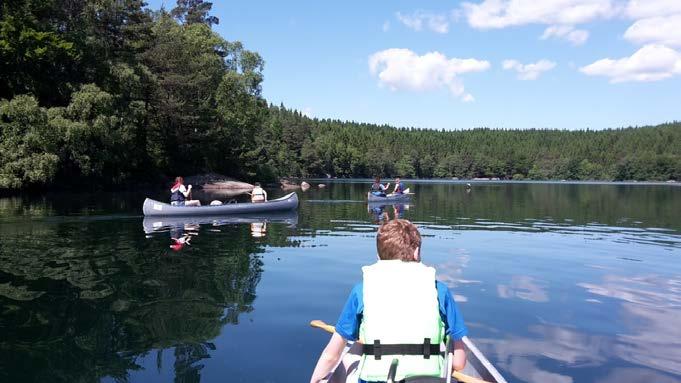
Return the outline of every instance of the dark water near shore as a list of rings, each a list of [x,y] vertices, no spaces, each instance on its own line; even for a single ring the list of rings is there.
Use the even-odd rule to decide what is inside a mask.
[[[142,194],[60,194],[0,199],[0,382],[306,382],[328,335],[307,326],[311,318],[334,322],[351,287],[362,277],[360,267],[375,260],[375,233],[379,220],[397,215],[417,223],[424,237],[423,261],[438,268],[438,277],[449,285],[461,307],[472,338],[510,382],[681,382],[681,187],[664,185],[475,184],[469,193],[462,184],[408,183],[417,194],[411,204],[380,207],[365,204],[365,185],[340,183],[298,194],[302,201],[298,214],[278,215],[266,220],[251,219],[172,223],[141,219]],[[283,195],[282,191],[270,190],[270,198]],[[170,239],[190,239],[185,246]]]

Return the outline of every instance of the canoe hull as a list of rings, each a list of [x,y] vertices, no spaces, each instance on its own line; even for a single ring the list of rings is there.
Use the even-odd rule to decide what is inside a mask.
[[[404,194],[389,194],[385,197],[378,196],[374,195],[370,192],[367,193],[367,198],[368,202],[373,203],[379,203],[384,202],[386,203],[398,201],[407,201],[415,194],[409,192],[409,189],[406,189]]]
[[[144,216],[212,216],[229,215],[274,212],[295,210],[298,207],[299,201],[296,193],[291,193],[279,199],[258,203],[237,203],[214,206],[209,205],[196,207],[184,206],[176,206],[146,198],[143,204],[143,212]]]
[[[465,369],[461,372],[469,376],[492,383],[508,383],[505,379],[487,359],[468,337],[461,339],[464,343],[467,357],[467,363]],[[329,376],[325,383],[357,383],[359,376],[358,368],[360,363],[361,346],[358,342],[347,346],[342,359],[339,364]],[[451,380],[456,383],[456,378]]]

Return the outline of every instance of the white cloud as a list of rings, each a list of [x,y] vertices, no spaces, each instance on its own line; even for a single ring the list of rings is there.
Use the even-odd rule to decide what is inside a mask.
[[[473,96],[466,93],[459,75],[472,72],[480,72],[489,69],[490,65],[488,61],[473,59],[448,58],[440,52],[430,52],[420,56],[408,49],[393,48],[377,52],[369,57],[369,68],[372,74],[378,76],[379,84],[393,90],[429,91],[444,88],[448,89],[452,94],[467,102],[474,100]]]
[[[552,69],[556,66],[556,63],[548,60],[540,60],[535,63],[525,64],[520,63],[516,60],[505,60],[503,63],[503,69],[508,70],[513,70],[517,72],[519,79],[524,80],[535,80],[544,72],[548,71]]]
[[[575,25],[589,22],[597,19],[614,17],[618,11],[617,6],[613,4],[613,0],[489,0],[485,0],[480,3],[463,2],[462,7],[470,26],[479,29],[501,28],[531,24],[564,25]]]
[[[637,21],[625,31],[624,38],[632,42],[640,44],[651,43],[659,43],[664,45],[677,46],[681,46],[681,12],[675,15],[645,18]],[[677,1],[681,5],[681,0]]]
[[[633,81],[645,82],[662,80],[677,75],[681,74],[681,53],[663,45],[655,44],[650,44],[643,47],[629,57],[625,57],[620,59],[602,59],[581,68],[580,71],[585,74],[595,76],[605,76],[610,78],[610,82],[615,83]]]
[[[396,13],[396,18],[406,26],[411,29],[417,31],[421,31],[425,27],[434,32],[443,34],[449,32],[449,22],[447,16],[438,14],[430,13],[422,11],[417,11],[411,14],[404,15],[399,12]]]
[[[589,36],[589,32],[585,30],[576,29],[572,26],[568,25],[554,25],[546,28],[543,34],[540,38],[544,40],[551,38],[558,38],[566,40],[570,42],[574,45],[581,45],[585,43]]]
[[[625,11],[626,16],[635,19],[647,18],[649,17],[666,16],[675,13],[681,13],[681,1],[677,0],[630,0],[626,6]]]

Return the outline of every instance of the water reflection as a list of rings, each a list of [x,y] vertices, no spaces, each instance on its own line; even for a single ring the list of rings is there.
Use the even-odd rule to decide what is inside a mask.
[[[681,328],[678,323],[681,316],[681,279],[652,275],[630,277],[608,274],[603,277],[602,283],[579,283],[578,285],[594,295],[604,298],[614,299],[620,305],[620,315],[628,331],[616,334],[616,341],[612,349],[613,354],[617,357],[635,364],[640,364],[671,373],[681,375]]]
[[[404,203],[396,204],[370,203],[366,206],[368,211],[372,217],[372,222],[378,224],[394,219],[399,219],[404,218],[404,214],[406,210],[409,210],[410,206],[409,204],[402,204]]]
[[[298,211],[288,211],[281,212],[226,216],[173,217],[145,217],[142,223],[144,232],[151,238],[151,234],[169,232],[171,239],[170,248],[175,251],[180,251],[186,246],[191,244],[191,240],[193,236],[198,236],[201,225],[209,228],[210,232],[221,232],[222,227],[229,225],[249,224],[251,236],[254,238],[261,238],[266,236],[267,228],[267,223],[279,223],[284,224],[291,228],[295,228],[298,223]]]
[[[578,283],[608,308],[598,312],[599,321],[612,321],[611,326],[604,322],[601,333],[590,332],[585,324],[579,321],[566,325],[547,323],[532,324],[528,328],[526,337],[519,334],[502,336],[498,338],[481,338],[477,340],[485,352],[491,354],[500,366],[521,381],[532,382],[569,382],[586,380],[601,382],[677,382],[681,372],[681,331],[678,325],[678,319],[681,315],[681,280],[655,275],[629,277],[609,274],[603,276],[602,283]],[[519,286],[535,285],[526,278],[519,278]],[[591,320],[587,314],[574,315],[586,322]],[[485,328],[485,332],[499,334],[503,332]],[[563,310],[576,311],[579,307],[570,307]],[[569,366],[569,374],[565,374],[563,366]]]
[[[64,381],[263,381],[304,382],[326,338],[304,326],[313,317],[333,321],[363,265],[375,258],[375,231],[383,219],[405,218],[418,223],[424,237],[424,261],[438,269],[438,278],[451,287],[478,345],[512,382],[669,382],[681,380],[681,335],[676,327],[681,313],[681,282],[679,269],[681,188],[622,187],[609,185],[474,185],[469,194],[461,184],[414,184],[415,197],[410,205],[371,206],[365,202],[366,185],[329,183],[323,192],[314,188],[301,195],[300,213],[282,217],[205,217],[174,219],[141,219],[140,205],[145,196],[124,194],[22,196],[0,200],[0,332],[0,382]],[[272,348],[274,358],[259,358],[263,345]],[[179,257],[168,247],[183,241]]]
[[[159,257],[168,251],[167,241],[145,240],[138,225],[122,225],[114,220],[71,223],[31,222],[23,232],[12,236],[12,246],[0,246],[0,328],[3,335],[0,341],[0,381],[13,382],[56,381],[96,381],[106,376],[125,382],[130,372],[142,369],[137,359],[152,350],[173,349],[175,381],[200,381],[202,362],[214,347],[209,341],[218,336],[225,325],[237,324],[242,313],[251,312],[262,270],[262,261],[256,254],[263,252],[263,246],[250,240],[248,225],[220,226],[228,237],[199,242],[190,239],[199,233],[200,226],[194,222],[174,222],[164,228],[178,246],[190,251],[187,257]],[[283,227],[275,229],[275,238],[280,238]],[[7,226],[1,225],[0,232],[6,233]]]
[[[548,295],[544,286],[543,286],[532,277],[523,275],[514,275],[511,280],[510,284],[499,284],[497,287],[497,291],[500,298],[517,298],[535,302],[548,302]]]
[[[264,237],[266,236],[267,226],[267,222],[254,222],[250,224],[251,236],[254,238],[259,238]]]

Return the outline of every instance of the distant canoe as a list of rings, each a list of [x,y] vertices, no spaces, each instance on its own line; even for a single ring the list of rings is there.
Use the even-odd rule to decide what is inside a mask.
[[[143,214],[146,216],[213,216],[243,214],[269,212],[284,211],[295,210],[298,206],[298,195],[294,192],[283,197],[265,202],[255,203],[235,203],[213,206],[208,205],[195,207],[191,206],[174,206],[167,203],[157,201],[147,198],[143,204]]]
[[[410,193],[409,188],[408,188],[401,194],[389,194],[385,197],[377,196],[368,191],[367,198],[368,202],[374,203],[375,202],[382,202],[401,201],[405,201],[410,199],[415,193]]]

